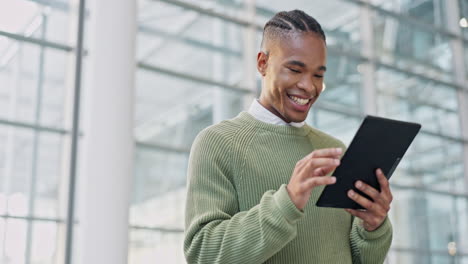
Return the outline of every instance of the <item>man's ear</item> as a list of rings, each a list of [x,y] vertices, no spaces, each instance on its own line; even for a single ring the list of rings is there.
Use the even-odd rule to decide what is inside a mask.
[[[267,75],[266,74],[266,71],[268,64],[267,65],[268,59],[268,53],[267,53],[263,51],[259,51],[257,55],[257,68],[259,73],[263,76]]]

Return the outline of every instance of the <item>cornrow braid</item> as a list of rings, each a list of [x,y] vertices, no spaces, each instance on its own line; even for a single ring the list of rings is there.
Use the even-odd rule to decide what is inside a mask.
[[[291,11],[283,11],[278,13],[266,23],[264,27],[263,34],[262,47],[263,45],[263,39],[268,38],[281,37],[293,31],[306,32],[313,32],[317,34],[326,42],[325,34],[320,25],[315,19],[304,12],[300,10],[293,10]]]

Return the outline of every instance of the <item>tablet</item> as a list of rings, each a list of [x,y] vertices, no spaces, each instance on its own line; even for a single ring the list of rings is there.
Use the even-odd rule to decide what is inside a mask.
[[[351,189],[371,200],[371,198],[354,187],[355,181],[360,180],[372,186],[376,189],[380,191],[380,187],[376,175],[376,169],[381,168],[386,177],[389,179],[403,157],[406,151],[421,128],[421,124],[400,121],[372,116],[366,116],[348,148],[342,158],[341,162],[332,175],[336,177],[337,180],[335,184],[326,186],[323,191],[316,204],[318,207],[326,207],[360,209],[365,209],[347,196],[347,192]]]

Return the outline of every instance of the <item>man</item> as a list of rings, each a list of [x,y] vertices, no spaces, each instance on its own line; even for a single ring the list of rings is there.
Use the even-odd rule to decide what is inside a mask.
[[[310,108],[322,91],[324,74],[326,70],[326,46],[324,33],[316,20],[299,10],[277,13],[264,27],[262,48],[257,57],[257,68],[262,77],[262,90],[259,100],[254,101],[248,112],[241,112],[236,118],[219,123],[204,130],[198,135],[192,147],[188,170],[188,194],[186,208],[186,229],[184,247],[186,259],[190,263],[383,263],[392,240],[392,226],[387,216],[392,198],[388,182],[380,170],[375,173],[381,186],[381,192],[359,181],[355,186],[371,197],[373,202],[350,190],[348,196],[367,209],[362,211],[315,207],[316,202],[325,185],[334,184],[336,179],[330,175],[339,164],[345,146],[342,142],[304,123]]]

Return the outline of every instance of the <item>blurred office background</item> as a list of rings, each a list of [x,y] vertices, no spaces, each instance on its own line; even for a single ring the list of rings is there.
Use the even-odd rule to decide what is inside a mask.
[[[82,257],[92,250],[87,245],[95,230],[82,230],[85,220],[100,222],[87,207],[93,207],[92,197],[99,201],[109,193],[116,196],[107,200],[109,213],[128,212],[128,219],[108,248],[103,245],[102,254],[112,254],[113,244],[123,245],[128,263],[185,263],[182,249],[187,158],[192,141],[200,130],[221,120],[231,118],[247,107],[260,90],[260,78],[256,73],[255,62],[264,23],[279,10],[302,9],[317,19],[326,32],[328,48],[328,70],[325,78],[326,90],[312,109],[307,122],[349,143],[364,115],[370,114],[422,123],[423,128],[392,178],[394,197],[390,216],[394,226],[394,240],[386,263],[468,264],[468,83],[468,0],[269,0],[163,0],[115,1],[103,0],[85,1],[73,0],[0,0],[0,263],[20,264],[25,263],[85,263]],[[115,46],[114,60],[126,56],[129,65],[118,66],[128,69],[126,79],[135,82],[127,88],[131,103],[120,108],[133,116],[131,122],[123,115],[116,116],[114,122],[130,128],[132,148],[118,145],[93,150],[86,137],[95,137],[86,128],[87,118],[99,123],[99,113],[110,109],[127,96],[119,90],[103,95],[96,79],[103,65],[112,68],[112,63],[99,61],[98,53],[103,47],[112,50]],[[130,180],[111,180],[113,175],[91,178],[83,166],[83,159],[100,159],[99,155],[127,149],[132,171],[124,175]],[[113,40],[105,41],[107,36],[122,35],[134,51],[121,52]],[[100,27],[96,23],[113,23],[118,21],[134,21],[134,29]],[[106,8],[112,12],[95,13]],[[112,139],[118,132],[106,135]],[[112,228],[114,221],[105,221]]]

